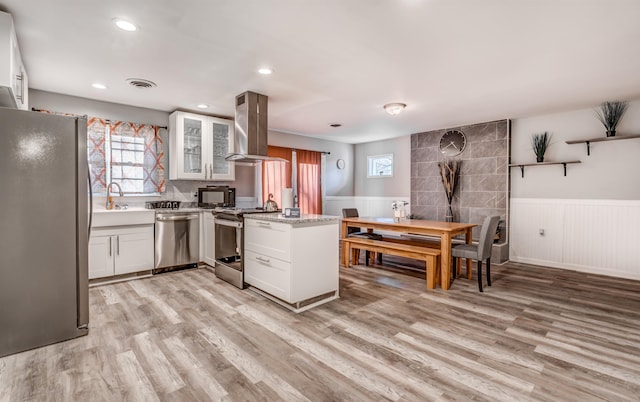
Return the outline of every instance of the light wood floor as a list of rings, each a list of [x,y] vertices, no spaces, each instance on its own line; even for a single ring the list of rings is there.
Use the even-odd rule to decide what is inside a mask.
[[[340,299],[297,315],[248,290],[242,291],[219,280],[207,269],[180,271],[123,283],[102,286],[90,289],[91,322],[88,336],[0,359],[0,401],[152,401],[157,400],[182,401],[224,400],[235,401],[379,401],[474,400],[613,401],[640,400],[640,282],[511,263],[493,267],[493,286],[478,294],[476,280],[457,279],[449,292],[425,289],[424,276],[360,266],[340,271]]]

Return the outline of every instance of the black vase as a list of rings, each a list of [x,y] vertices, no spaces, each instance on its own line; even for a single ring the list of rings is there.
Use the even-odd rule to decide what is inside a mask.
[[[537,156],[536,161],[537,159],[537,163],[545,162],[544,161],[544,156]]]
[[[616,130],[607,130],[606,133],[606,137],[614,137],[616,133]]]

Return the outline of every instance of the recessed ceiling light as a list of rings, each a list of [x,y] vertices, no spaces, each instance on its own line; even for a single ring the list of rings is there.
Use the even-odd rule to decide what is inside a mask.
[[[100,89],[107,89],[107,86],[103,84],[99,83],[94,83],[91,85],[93,88]]]
[[[206,104],[199,104],[198,103],[197,108],[204,109],[206,109],[210,106]]]
[[[267,67],[263,67],[263,68],[258,69],[258,72],[263,75],[269,75],[273,73],[273,71],[272,69]]]
[[[129,21],[119,18],[117,18],[113,20],[114,24],[119,28],[125,31],[132,32],[137,30],[137,26]]]

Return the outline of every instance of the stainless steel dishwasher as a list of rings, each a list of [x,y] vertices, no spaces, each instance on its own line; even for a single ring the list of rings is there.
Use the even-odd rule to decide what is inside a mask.
[[[199,260],[199,214],[195,212],[163,211],[156,211],[155,234],[155,256],[154,273],[162,272],[174,267],[180,267],[188,265],[196,265]]]

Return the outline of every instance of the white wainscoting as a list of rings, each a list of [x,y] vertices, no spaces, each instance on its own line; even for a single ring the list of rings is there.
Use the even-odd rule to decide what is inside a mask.
[[[399,200],[409,202],[411,196],[383,197],[361,196],[332,196],[323,198],[323,213],[327,215],[342,216],[342,208],[357,208],[360,217],[384,217],[393,218],[392,202]],[[392,232],[376,230],[376,233],[387,234],[395,234]],[[410,204],[405,207],[406,215],[410,214]]]
[[[342,216],[342,208],[357,208],[361,217],[393,217],[392,203],[397,200],[409,202],[411,196],[383,197],[361,196],[330,196],[323,199],[323,213],[329,215]],[[407,215],[410,213],[410,204],[405,207]]]
[[[535,264],[626,278],[640,279],[640,237],[637,232],[640,227],[640,201],[630,200],[535,199],[526,198],[511,198],[510,203],[510,245],[509,254],[512,261]],[[540,230],[544,230],[544,235],[540,235]]]

